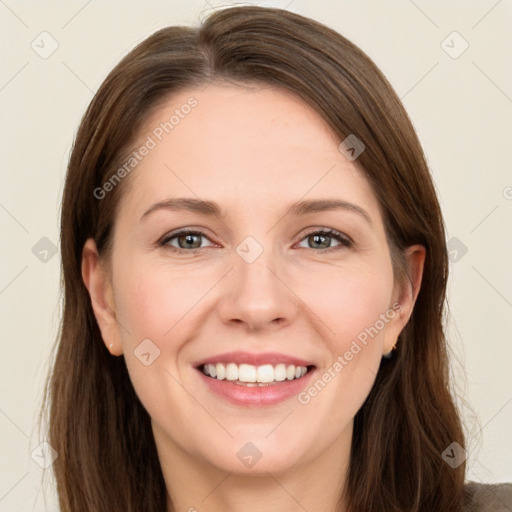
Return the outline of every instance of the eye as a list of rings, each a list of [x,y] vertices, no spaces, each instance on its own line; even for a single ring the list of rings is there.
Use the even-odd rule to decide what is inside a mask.
[[[324,229],[311,232],[305,235],[302,239],[308,243],[308,247],[300,246],[303,248],[308,248],[322,252],[343,247],[352,247],[352,242],[348,237],[333,229]],[[209,240],[207,236],[204,232],[197,230],[182,230],[175,233],[169,234],[159,241],[159,245],[180,252],[193,252],[209,246],[202,246],[202,238]],[[331,240],[335,240],[337,244],[333,245]],[[210,247],[215,245],[211,243]]]
[[[322,251],[326,249],[333,249],[340,246],[347,247],[351,247],[352,243],[350,239],[334,229],[325,229],[308,233],[302,240],[306,240],[309,246],[305,248],[310,248]],[[332,244],[332,239],[336,240],[338,244],[334,246]]]
[[[167,235],[158,243],[162,246],[165,246],[176,250],[180,252],[191,252],[198,249],[204,248],[201,243],[202,242],[201,238],[207,238],[206,234],[200,231],[188,230],[183,230],[172,234]],[[177,245],[173,244],[174,240]]]

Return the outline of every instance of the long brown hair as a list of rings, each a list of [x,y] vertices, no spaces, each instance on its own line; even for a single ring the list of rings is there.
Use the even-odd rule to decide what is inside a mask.
[[[368,56],[337,32],[311,19],[280,9],[246,6],[215,11],[198,28],[168,27],[153,34],[124,57],[103,82],[82,119],[71,154],[63,196],[61,219],[61,245],[64,309],[54,360],[43,407],[49,409],[49,442],[59,454],[53,465],[61,509],[67,512],[161,512],[166,510],[166,491],[148,415],[134,391],[123,358],[110,356],[104,345],[81,274],[81,252],[87,237],[94,237],[101,256],[108,258],[116,208],[128,178],[99,200],[94,194],[114,173],[149,112],[169,94],[219,78],[239,83],[265,83],[289,90],[311,105],[342,140],[354,133],[366,146],[358,161],[379,200],[397,283],[403,285],[408,277],[403,250],[416,243],[424,245],[427,252],[421,287],[411,318],[398,339],[398,348],[393,358],[383,360],[373,388],[355,418],[346,494],[350,512],[400,512],[463,511],[464,463],[453,469],[440,455],[454,441],[465,447],[459,416],[450,392],[447,350],[443,327],[448,265],[443,218],[424,154],[414,129],[395,91]]]

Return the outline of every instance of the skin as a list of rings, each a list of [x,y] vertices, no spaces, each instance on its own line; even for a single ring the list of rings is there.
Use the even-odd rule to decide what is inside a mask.
[[[114,356],[124,355],[133,386],[150,416],[169,497],[168,511],[259,511],[263,510],[332,512],[346,509],[338,501],[345,484],[354,416],[371,390],[383,354],[389,352],[409,318],[420,287],[426,250],[418,244],[409,248],[406,255],[413,279],[402,289],[394,289],[391,261],[378,202],[356,161],[349,161],[338,149],[340,141],[315,111],[290,93],[271,87],[251,87],[217,82],[209,86],[180,91],[159,107],[140,131],[139,143],[143,143],[154,128],[193,96],[199,103],[136,167],[122,198],[115,224],[111,265],[100,259],[92,238],[83,247],[82,273],[105,344]],[[227,351],[278,352],[312,360],[321,376],[365,328],[371,326],[398,301],[401,308],[352,360],[305,406],[295,397],[269,407],[243,407],[228,403],[207,389],[192,362]],[[324,211],[300,216],[284,215],[288,206],[298,200],[341,198],[365,209],[372,224],[356,213],[342,210]],[[225,214],[221,217],[185,211],[157,210],[140,220],[144,212],[154,204],[171,197],[194,197],[218,202]],[[159,239],[178,228],[201,229],[207,237],[195,237],[192,242],[203,248],[181,254],[158,244]],[[160,356],[147,367],[134,354],[134,349],[147,337],[160,349]],[[250,235],[264,248],[262,254],[249,264],[235,250]],[[308,234],[327,228],[336,229],[354,241],[350,248],[329,237],[318,244]],[[252,468],[241,463],[236,453],[249,441],[263,454]],[[168,244],[179,247],[176,238]]]

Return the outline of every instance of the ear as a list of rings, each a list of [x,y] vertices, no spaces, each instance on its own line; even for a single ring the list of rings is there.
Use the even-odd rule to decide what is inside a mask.
[[[112,285],[107,271],[103,266],[94,240],[90,237],[84,245],[82,253],[82,260],[81,264],[82,278],[91,298],[91,302],[95,317],[102,335],[103,340],[108,350],[114,355],[122,355],[122,346],[119,333],[119,327],[116,319],[114,299]]]
[[[408,278],[402,288],[395,291],[392,303],[390,307],[397,313],[386,329],[385,340],[383,344],[383,354],[389,353],[392,349],[400,333],[408,322],[413,310],[416,299],[420,290],[421,285],[426,254],[425,246],[417,244],[408,247],[405,252],[406,262],[408,269]]]

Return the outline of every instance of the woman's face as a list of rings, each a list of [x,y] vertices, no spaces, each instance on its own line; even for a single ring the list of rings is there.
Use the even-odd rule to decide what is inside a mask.
[[[274,473],[314,462],[327,453],[338,454],[350,444],[353,418],[370,391],[384,353],[389,351],[407,320],[413,300],[394,292],[392,267],[377,199],[350,153],[339,151],[340,142],[314,110],[289,93],[270,87],[248,87],[215,83],[208,86],[179,92],[156,110],[140,132],[128,178],[116,219],[110,276],[97,293],[114,314],[116,322],[98,316],[104,340],[114,354],[123,354],[135,390],[150,415],[159,453],[173,460],[188,460],[231,472]],[[219,379],[225,371],[232,380]]]

